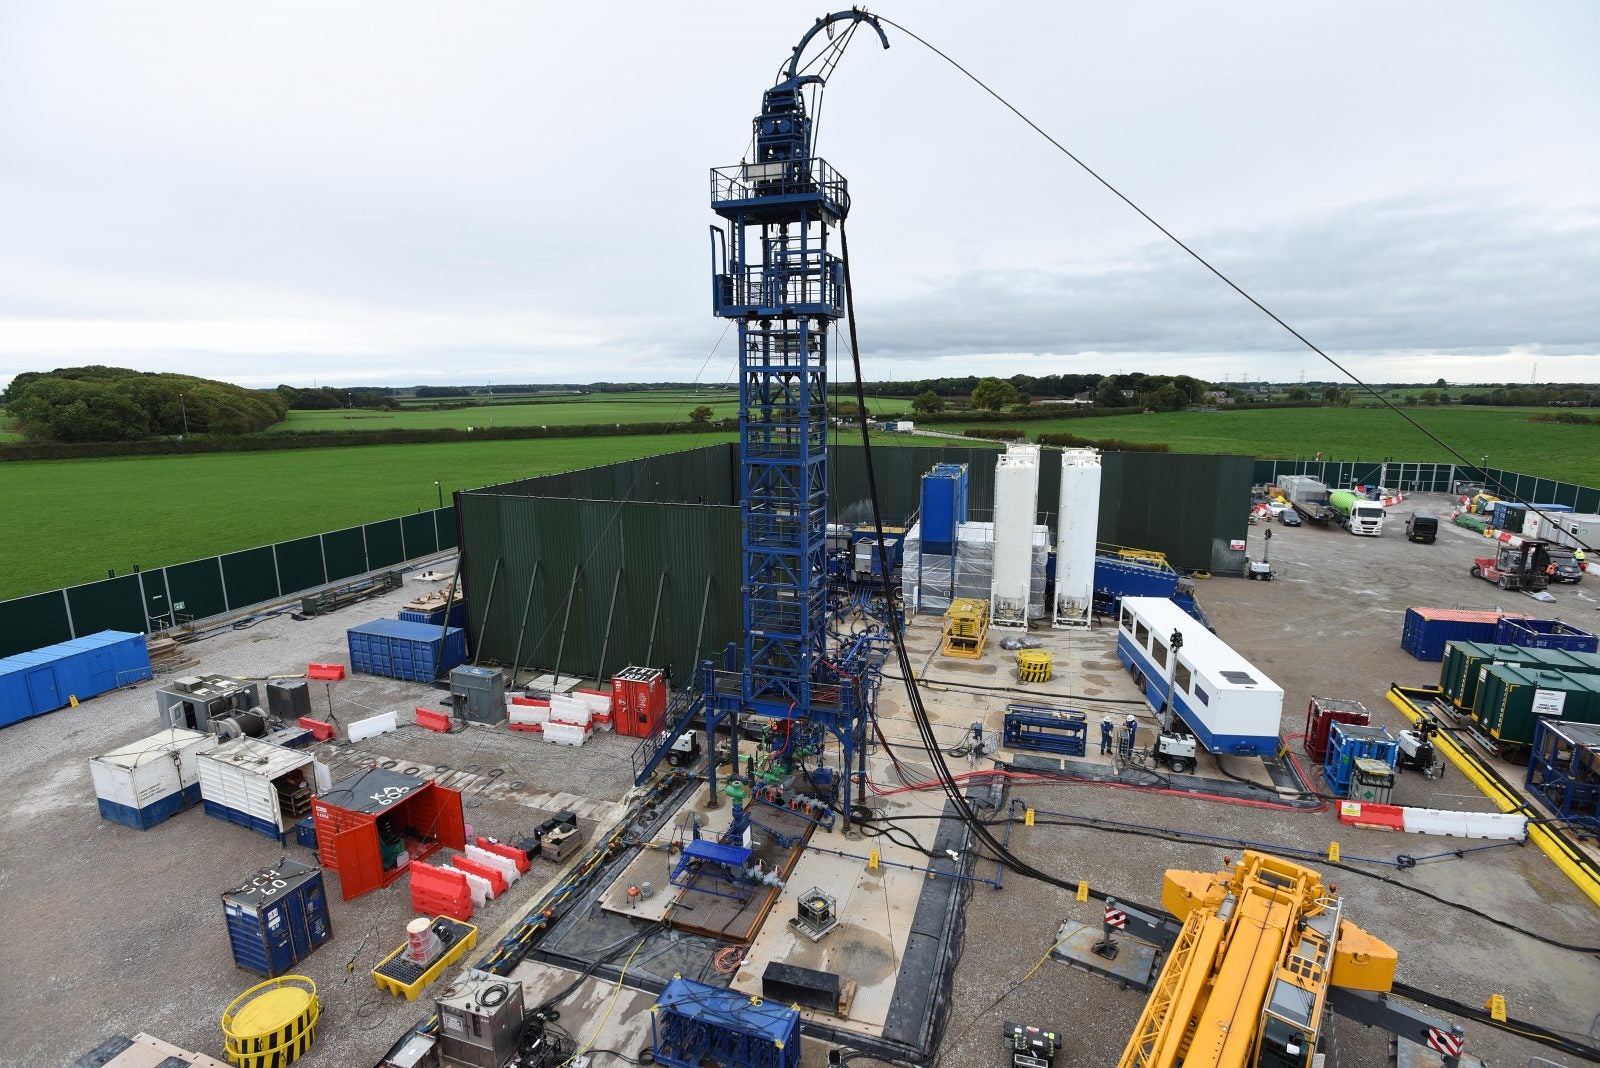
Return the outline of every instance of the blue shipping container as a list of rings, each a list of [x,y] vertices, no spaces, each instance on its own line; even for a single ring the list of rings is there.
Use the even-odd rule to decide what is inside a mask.
[[[232,952],[237,965],[270,978],[285,974],[332,936],[331,924],[321,868],[285,859],[222,896]]]
[[[350,629],[347,634],[352,671],[412,681],[431,682],[466,660],[465,631],[459,628],[442,629],[438,626],[390,619],[379,619]]]
[[[403,621],[422,623],[438,627],[446,625],[446,610],[442,607],[429,610],[401,609],[397,618]],[[467,623],[466,603],[458,599],[448,611],[448,626],[465,628]]]
[[[1600,650],[1600,640],[1593,634],[1558,620],[1505,618],[1500,620],[1496,628],[1495,643],[1530,648],[1553,649],[1590,653]]]
[[[144,635],[110,630],[99,633],[0,659],[0,727],[67,706],[73,698],[82,701],[121,686],[153,678]]]
[[[923,552],[942,555],[952,554],[957,537],[957,526],[968,521],[968,467],[964,464],[943,463],[935,465],[921,480],[921,536]]]
[[[1496,629],[1501,617],[1496,611],[1484,611],[1414,607],[1408,608],[1404,618],[1401,645],[1403,649],[1418,659],[1426,661],[1443,661],[1445,644],[1455,641],[1495,644]]]

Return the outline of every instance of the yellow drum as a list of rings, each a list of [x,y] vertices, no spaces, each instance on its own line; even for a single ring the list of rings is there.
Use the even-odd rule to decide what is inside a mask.
[[[222,1015],[221,1023],[228,1060],[239,1068],[285,1068],[311,1047],[320,1009],[314,981],[304,976],[286,975],[256,985],[237,997]]]
[[[1020,682],[1042,682],[1050,680],[1053,676],[1053,655],[1050,651],[1042,649],[1022,649],[1017,652],[1017,660]]]

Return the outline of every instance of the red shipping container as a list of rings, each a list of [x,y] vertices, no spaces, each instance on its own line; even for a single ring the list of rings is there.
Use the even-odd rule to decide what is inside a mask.
[[[393,883],[408,873],[410,862],[425,859],[444,845],[459,851],[465,849],[465,826],[460,793],[441,787],[433,781],[380,768],[371,768],[338,782],[312,802],[319,854],[324,868],[338,872],[345,901]],[[381,819],[405,839],[409,861],[385,868],[378,823]]]
[[[1320,764],[1326,762],[1329,736],[1333,722],[1339,722],[1363,726],[1370,725],[1370,715],[1361,702],[1353,700],[1328,698],[1313,696],[1309,702],[1305,731],[1304,748],[1314,761]]]
[[[618,734],[641,738],[653,736],[663,730],[667,701],[667,686],[664,671],[655,668],[629,667],[613,677],[613,714],[614,728]]]

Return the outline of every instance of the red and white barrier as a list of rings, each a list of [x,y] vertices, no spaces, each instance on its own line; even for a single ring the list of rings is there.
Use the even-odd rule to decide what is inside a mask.
[[[1341,822],[1357,826],[1451,837],[1500,840],[1524,840],[1527,834],[1527,816],[1513,814],[1449,811],[1344,801],[1340,803],[1338,816]]]

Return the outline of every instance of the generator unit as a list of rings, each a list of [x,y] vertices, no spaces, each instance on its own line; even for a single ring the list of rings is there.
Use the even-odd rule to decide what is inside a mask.
[[[160,725],[237,737],[242,734],[259,737],[266,733],[266,717],[261,712],[260,684],[217,674],[205,674],[181,677],[157,689],[156,695]],[[233,721],[239,728],[237,733],[222,726],[227,721]]]
[[[504,1068],[517,1058],[522,1037],[524,1008],[522,987],[520,981],[473,969],[437,1000],[441,1065],[447,1068]]]
[[[267,685],[267,708],[272,715],[290,723],[294,722],[302,717],[311,715],[311,699],[307,681],[301,679],[292,680],[270,680]]]
[[[504,676],[498,669],[460,665],[450,671],[450,690],[452,706],[466,721],[491,725],[505,722],[507,715]]]

